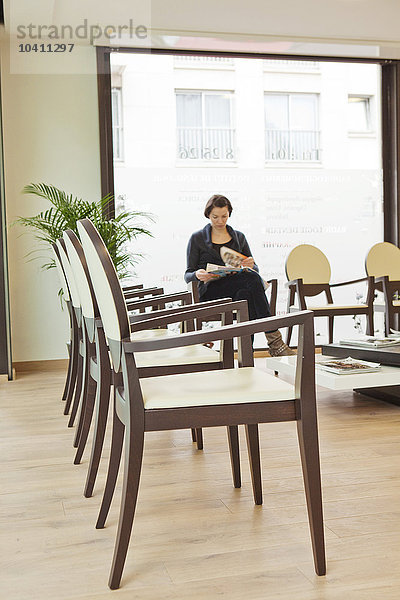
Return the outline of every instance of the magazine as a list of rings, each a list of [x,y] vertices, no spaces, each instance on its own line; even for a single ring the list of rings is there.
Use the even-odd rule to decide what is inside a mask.
[[[229,272],[238,272],[243,269],[251,271],[257,274],[261,278],[265,290],[270,286],[269,282],[264,279],[255,269],[248,267],[242,267],[241,264],[244,259],[248,257],[228,247],[222,246],[220,250],[221,257],[227,267],[232,267],[238,270],[233,271]]]
[[[348,345],[361,347],[380,348],[389,346],[400,345],[400,337],[385,337],[363,336],[359,336],[361,337],[350,339],[342,339],[339,343],[343,345]]]
[[[206,271],[211,274],[217,276],[215,277],[220,277],[225,276],[229,274],[241,272],[244,268],[242,267],[223,266],[210,263],[207,263],[206,267]]]
[[[319,369],[340,375],[345,374],[353,374],[377,372],[381,367],[380,363],[373,363],[348,357],[344,359],[332,359],[319,361],[315,364]]]

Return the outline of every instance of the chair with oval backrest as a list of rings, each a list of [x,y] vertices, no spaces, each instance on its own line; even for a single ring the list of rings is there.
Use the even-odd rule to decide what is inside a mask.
[[[296,421],[313,549],[315,570],[319,576],[326,573],[315,391],[315,360],[313,316],[311,311],[303,311],[296,314],[268,318],[221,327],[213,330],[192,332],[145,341],[132,340],[129,320],[124,299],[112,261],[92,223],[86,218],[77,224],[112,359],[114,386],[113,429],[111,452],[125,444],[122,498],[116,542],[109,583],[112,590],[119,587],[131,534],[139,486],[145,432],[180,429],[193,426],[202,427],[245,424],[255,503],[262,504],[261,470],[259,449],[258,423],[288,421]],[[199,373],[189,372],[143,379],[139,375],[137,365],[141,353],[177,349],[218,340],[231,343],[237,336],[239,369],[229,363],[225,369]],[[299,325],[299,350],[296,360],[296,382],[294,386],[254,367],[250,335],[292,325]],[[104,521],[99,518],[97,527],[104,527]]]
[[[312,310],[315,317],[328,317],[329,343],[333,343],[334,317],[346,315],[366,315],[366,331],[368,335],[372,335],[374,331],[373,316],[373,309],[374,287],[372,277],[365,277],[337,283],[330,283],[331,275],[331,269],[329,261],[323,252],[313,245],[303,244],[293,248],[286,260],[285,268],[288,281],[286,285],[289,291],[288,296],[287,311],[292,312],[298,310]],[[347,285],[359,283],[365,280],[368,285],[366,302],[361,304],[347,305],[339,305],[334,303],[332,289]],[[309,304],[306,298],[316,296],[322,293],[325,294],[327,304],[315,306]],[[289,326],[286,342],[289,346],[292,331]],[[298,307],[294,305],[297,297]]]
[[[91,424],[94,406],[94,390],[96,385],[96,417],[91,454],[84,494],[86,497],[92,494],[100,459],[104,438],[109,402],[111,379],[111,369],[106,342],[81,243],[73,231],[68,230],[63,234],[68,257],[76,286],[80,292],[83,334],[84,377],[82,410],[82,426],[74,463],[78,464],[82,457]],[[153,300],[139,300],[139,314],[129,316],[133,339],[148,339],[168,334],[167,323],[187,323],[186,329],[194,329],[194,316],[191,309],[196,308],[196,314],[213,309],[232,313],[241,310],[242,320],[247,316],[247,308],[245,304],[211,301],[201,310],[187,303],[191,301],[190,292],[185,292],[155,297]],[[166,372],[171,373],[183,372],[197,364],[198,370],[221,369],[223,360],[233,360],[233,352],[221,358],[217,353],[201,345],[195,347],[158,354],[157,360],[153,360],[153,353],[143,353],[139,371],[141,377],[152,377]],[[179,300],[184,301],[183,305],[168,309],[157,310],[143,314],[141,307],[145,304],[147,309],[153,301],[158,308],[159,303],[163,304],[166,299]],[[236,447],[233,473],[240,485],[239,451],[237,430],[232,426],[230,440]],[[201,429],[197,433],[197,446],[201,448]],[[185,320],[185,312],[190,316]],[[133,305],[127,302],[127,308]],[[110,494],[108,485],[106,494]],[[138,307],[137,301],[133,306]]]
[[[366,257],[365,264],[366,274],[374,278],[375,289],[382,291],[384,295],[385,331],[386,335],[390,334],[392,329],[399,330],[398,317],[400,310],[400,249],[392,243],[386,242],[380,242],[371,247]],[[375,304],[375,309],[379,309]]]

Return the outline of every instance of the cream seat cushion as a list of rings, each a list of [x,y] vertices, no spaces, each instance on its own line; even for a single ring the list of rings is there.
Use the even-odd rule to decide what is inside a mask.
[[[162,366],[169,366],[183,364],[194,364],[206,362],[220,362],[220,357],[219,352],[214,351],[200,344],[186,347],[136,353],[135,357],[136,367]],[[131,340],[136,341],[176,335],[167,329],[154,329],[135,332],[131,334]]]
[[[146,330],[138,331],[131,333],[131,341],[154,339],[167,336],[174,335],[170,330],[166,329],[152,329]]]
[[[347,309],[356,310],[362,308],[366,308],[369,306],[365,304],[347,305],[326,304],[326,305],[319,306],[315,306],[307,305],[307,309],[312,311],[325,310],[330,308],[337,309],[344,309],[349,310]],[[290,306],[289,310],[295,312],[301,310],[296,306]]]
[[[140,380],[145,409],[171,408],[212,405],[235,404],[254,402],[264,402],[296,399],[294,386],[254,367],[239,368],[197,373],[182,374],[150,378]]]

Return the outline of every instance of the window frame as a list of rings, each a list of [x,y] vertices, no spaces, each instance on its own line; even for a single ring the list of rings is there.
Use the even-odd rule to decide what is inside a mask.
[[[177,110],[177,96],[186,94],[199,95],[201,99],[201,124],[202,141],[204,138],[204,134],[207,129],[219,129],[224,130],[226,129],[217,127],[209,128],[205,125],[206,118],[205,99],[208,96],[216,96],[229,95],[229,121],[230,125],[229,129],[232,133],[233,139],[233,159],[205,158],[182,158],[178,156],[178,131],[179,127],[176,122],[176,131],[177,135],[176,142],[177,156],[176,158],[178,166],[187,166],[199,164],[203,165],[222,166],[236,164],[236,129],[234,125],[234,90],[229,90],[193,89],[175,88],[175,105]]]
[[[113,149],[114,147],[114,140],[117,136],[120,150],[120,156],[113,155],[113,160],[118,163],[122,163],[125,159],[124,146],[124,136],[123,113],[122,88],[118,86],[113,86],[111,90],[111,99],[113,95],[117,97],[116,103],[119,120],[119,124],[117,126],[112,119],[113,141]]]
[[[274,91],[270,92],[264,90],[264,122],[265,144],[265,161],[267,165],[286,164],[290,164],[297,163],[303,166],[310,165],[321,164],[322,160],[321,155],[321,141],[320,137],[321,133],[320,126],[320,94],[316,92],[300,92]],[[287,97],[287,116],[289,143],[289,147],[290,149],[292,133],[303,130],[296,130],[291,127],[291,110],[292,98],[295,96],[307,96],[315,98],[315,114],[314,112],[315,129],[309,133],[313,133],[317,136],[318,142],[318,158],[314,159],[301,159],[281,158],[269,158],[267,155],[267,131],[286,131],[284,130],[266,128],[266,98],[272,96],[282,96]]]

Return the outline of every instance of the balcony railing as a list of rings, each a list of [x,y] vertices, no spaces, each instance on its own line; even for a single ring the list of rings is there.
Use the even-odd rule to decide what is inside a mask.
[[[321,160],[320,137],[320,132],[312,130],[292,131],[294,130],[266,130],[265,134],[266,148],[266,161],[291,161],[314,162]]]
[[[178,159],[183,160],[220,161],[235,161],[235,130],[226,128],[193,128],[179,127],[177,130],[177,155]]]
[[[187,64],[193,66],[207,66],[211,65],[216,66],[234,66],[234,59],[229,57],[215,56],[207,56],[185,55],[180,55],[178,56],[174,56],[174,65],[179,67]]]
[[[319,71],[320,67],[320,63],[316,61],[287,60],[263,59],[263,63],[264,69],[271,69],[279,71],[287,71],[304,72],[313,71],[311,72]]]

